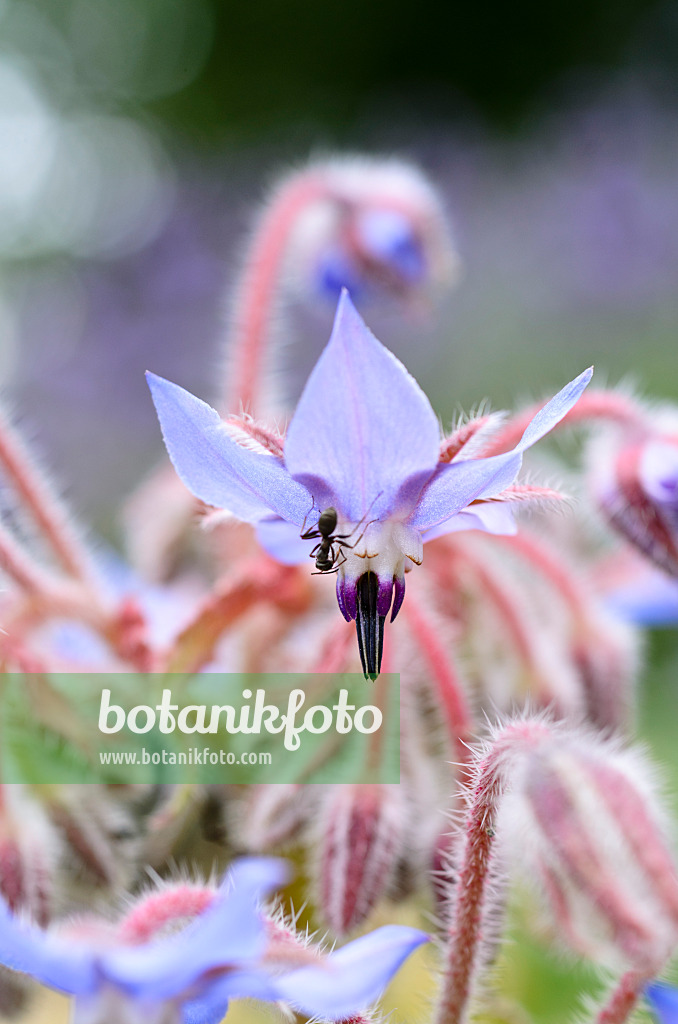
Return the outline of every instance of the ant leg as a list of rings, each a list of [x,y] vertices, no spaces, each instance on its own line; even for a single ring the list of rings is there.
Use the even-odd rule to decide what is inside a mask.
[[[337,570],[342,565],[347,561],[347,557],[343,550],[343,546],[339,544],[339,552],[337,556],[337,560],[339,558],[343,559],[340,561],[336,561]]]
[[[316,539],[322,536],[318,530],[314,529],[309,529],[309,530],[300,534],[300,539],[308,540],[311,539]]]
[[[308,517],[311,515],[315,507],[315,502],[313,494],[312,497],[312,503],[311,507],[305,516],[302,524],[300,536],[301,536],[301,539],[313,539],[310,531],[308,531],[309,536],[305,536],[305,529]],[[319,532],[316,536],[320,536]]]

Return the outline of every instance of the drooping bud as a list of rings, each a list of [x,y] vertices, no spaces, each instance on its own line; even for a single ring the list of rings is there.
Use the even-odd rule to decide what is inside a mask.
[[[309,812],[309,800],[306,788],[297,784],[262,784],[249,786],[238,832],[247,850],[262,853],[272,850],[298,839]]]
[[[643,971],[652,976],[669,957],[678,939],[678,875],[663,833],[660,810],[647,778],[647,769],[635,752],[620,750],[589,735],[555,730],[541,742],[525,749],[515,763],[512,792],[506,799],[501,818],[503,833],[514,840],[521,866],[530,876],[541,881],[557,934],[574,950],[600,963]]]
[[[97,891],[106,890],[117,891],[130,886],[137,872],[141,853],[141,842],[138,823],[133,810],[114,798],[105,786],[90,785],[86,787],[59,786],[48,791],[45,809],[69,851],[65,866],[68,872],[65,882],[71,880],[74,884],[69,895],[77,903],[88,900],[87,885]]]
[[[298,289],[323,293],[335,300],[344,286],[356,296],[390,295],[405,296],[440,285],[455,283],[459,269],[459,259],[452,245],[442,205],[433,188],[416,167],[397,161],[355,157],[331,159],[311,166],[303,173],[316,182],[316,193],[299,213],[290,235],[288,263],[293,281]],[[280,194],[294,182],[281,185]]]
[[[611,526],[655,564],[672,576],[678,576],[678,434],[674,425],[666,430],[649,426],[646,432],[630,431],[615,435],[614,440],[607,438],[593,446],[591,462],[592,486],[601,510]]]
[[[0,790],[0,894],[12,911],[23,915],[44,927],[52,917],[59,848],[58,837],[39,806],[20,785],[1,785]],[[10,1020],[22,1013],[32,985],[25,977],[0,966],[0,1020]]]
[[[403,843],[403,821],[402,792],[398,785],[374,785],[336,786],[331,789],[325,802],[317,854],[317,884],[323,916],[336,934],[343,935],[361,923],[384,894],[396,865]]]
[[[639,645],[637,632],[623,623],[590,606],[586,619],[581,621],[574,635],[571,655],[583,686],[587,720],[606,733],[623,732],[627,726],[632,708],[634,683],[639,663]]]

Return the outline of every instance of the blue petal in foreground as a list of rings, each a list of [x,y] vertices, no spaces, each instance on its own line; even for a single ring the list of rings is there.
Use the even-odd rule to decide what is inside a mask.
[[[2,899],[0,899],[0,963],[10,968],[30,975],[42,984],[70,994],[75,994],[92,991],[98,980],[94,956],[89,949],[67,943],[19,920],[13,916]]]
[[[445,522],[477,499],[494,497],[511,485],[520,469],[524,451],[542,438],[568,413],[578,400],[591,379],[593,368],[589,368],[567,385],[538,412],[527,427],[518,445],[509,452],[487,458],[455,461],[438,467],[433,477],[425,489],[416,510],[409,521],[416,529],[428,530]]]
[[[314,496],[317,507],[335,506],[347,521],[358,522],[365,514],[385,520],[393,512],[412,507],[425,481],[429,479],[437,464],[439,447],[439,425],[428,399],[401,363],[375,339],[361,319],[344,290],[338,306],[332,336],[308,380],[287,433],[284,461],[293,477],[301,481]]]
[[[219,1024],[226,1014],[230,1000],[234,998],[253,998],[268,1002],[276,1002],[280,999],[273,980],[262,970],[248,972],[239,970],[211,981],[199,998],[187,1002],[182,1008],[183,1024]]]
[[[656,982],[645,988],[645,995],[648,1002],[661,1024],[678,1024],[678,990],[671,986]]]
[[[179,477],[194,495],[210,505],[226,509],[243,521],[256,522],[272,513],[300,525],[311,504],[310,496],[301,485],[292,480],[282,461],[274,456],[250,451],[233,441],[216,410],[180,387],[149,372],[147,376],[168,452]]]
[[[366,1008],[377,999],[405,960],[416,948],[429,940],[430,936],[416,929],[403,926],[389,925],[357,939],[331,954],[322,964],[300,968],[276,980],[276,986],[282,999],[305,1014],[332,1020],[340,1020]]]
[[[612,613],[637,625],[651,627],[666,627],[678,624],[678,580],[665,576],[661,571],[642,566],[636,574],[602,595],[605,605]]]
[[[207,910],[180,932],[163,940],[107,953],[105,957],[105,974],[111,981],[128,991],[158,1000],[168,999],[186,990],[207,971],[251,961],[262,953],[266,944],[265,926],[257,906],[264,896],[285,883],[288,873],[284,861],[272,859],[247,858],[236,863]]]

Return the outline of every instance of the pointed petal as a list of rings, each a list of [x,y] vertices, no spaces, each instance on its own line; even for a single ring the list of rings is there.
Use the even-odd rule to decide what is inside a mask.
[[[97,979],[94,956],[91,951],[70,941],[59,940],[58,936],[49,934],[14,917],[4,902],[0,899],[0,963],[14,970],[28,974],[44,985],[71,994],[91,991],[95,986]]]
[[[494,497],[511,484],[520,470],[523,452],[547,434],[575,405],[591,378],[593,370],[589,368],[567,385],[538,412],[527,427],[518,445],[509,452],[487,458],[454,461],[448,464],[439,465],[433,477],[426,487],[415,511],[409,520],[411,525],[422,531],[436,527],[461,511],[476,499]]]
[[[377,999],[403,963],[416,948],[431,938],[417,929],[404,926],[390,925],[379,928],[332,953],[321,964],[302,968],[278,979],[276,983],[281,998],[306,1014],[332,1020],[340,1020],[366,1008]]]
[[[106,977],[121,988],[149,999],[168,999],[190,989],[205,972],[216,968],[242,964],[259,957],[267,942],[265,924],[258,909],[260,899],[286,882],[288,873],[284,861],[264,858],[247,858],[236,863],[207,910],[184,930],[163,940],[106,953],[103,968]]]
[[[498,535],[514,536],[517,532],[517,525],[514,515],[515,505],[512,509],[508,503],[498,502],[475,504],[444,522],[424,533],[423,540],[426,542],[449,533],[470,530],[477,530]]]
[[[399,361],[378,342],[364,324],[344,290],[339,304],[331,338],[308,380],[287,434],[284,459],[292,476],[304,484],[322,508],[333,504],[347,521],[357,522],[368,513],[378,519],[395,510],[410,509],[437,465],[439,442],[438,422],[425,394]]]
[[[309,561],[311,551],[316,541],[302,540],[300,536],[300,529],[298,525],[279,518],[272,519],[268,518],[260,521],[257,525],[257,537],[262,547],[275,559],[283,564],[290,565],[306,564],[312,567],[313,563]]]
[[[220,508],[225,508],[244,521],[255,522],[273,513],[300,525],[311,504],[311,498],[301,485],[292,480],[282,461],[274,456],[251,451],[237,444],[230,436],[218,413],[208,405],[178,386],[151,373],[146,373],[170,458],[181,480],[202,501]]]
[[[678,989],[663,983],[653,983],[645,988],[645,995],[648,1002],[661,1024],[678,1024]]]

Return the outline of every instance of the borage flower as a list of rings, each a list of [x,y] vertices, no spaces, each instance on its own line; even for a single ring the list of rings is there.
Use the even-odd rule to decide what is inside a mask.
[[[271,859],[245,859],[238,862],[216,893],[207,893],[206,909],[180,930],[152,941],[135,942],[124,922],[118,926],[98,920],[75,921],[46,932],[17,920],[0,899],[0,962],[62,992],[75,995],[74,1024],[106,1024],[113,1019],[122,1024],[215,1024],[223,1018],[231,998],[246,997],[285,1003],[311,1017],[337,1021],[362,1011],[379,996],[408,955],[429,938],[424,932],[405,926],[384,926],[328,954],[312,949],[280,948],[270,933],[271,924],[259,907],[260,899],[287,880],[285,862]],[[149,914],[158,924],[185,924],[186,912],[174,907],[174,914],[165,921],[155,905]]]
[[[659,982],[655,982],[645,988],[645,996],[657,1020],[663,1024],[676,1024],[678,1020],[678,988]]]
[[[547,403],[531,421],[518,444],[509,452],[485,458],[457,458],[441,462],[439,422],[427,398],[403,365],[372,336],[344,291],[340,300],[332,334],[304,389],[283,443],[268,444],[263,432],[246,437],[248,448],[234,439],[234,423],[224,422],[215,410],[176,385],[152,374],[148,377],[169,455],[182,481],[201,500],[256,525],[260,543],[274,557],[287,564],[304,563],[312,546],[318,572],[337,572],[337,601],[346,621],[355,620],[364,674],[375,679],[380,669],[385,618],[395,619],[405,595],[404,573],[422,561],[422,542],[455,530],[473,528],[501,534],[516,531],[510,508],[496,501],[513,482],[521,466],[523,452],[542,437],[573,407],[591,378],[592,368],[584,372]]]

